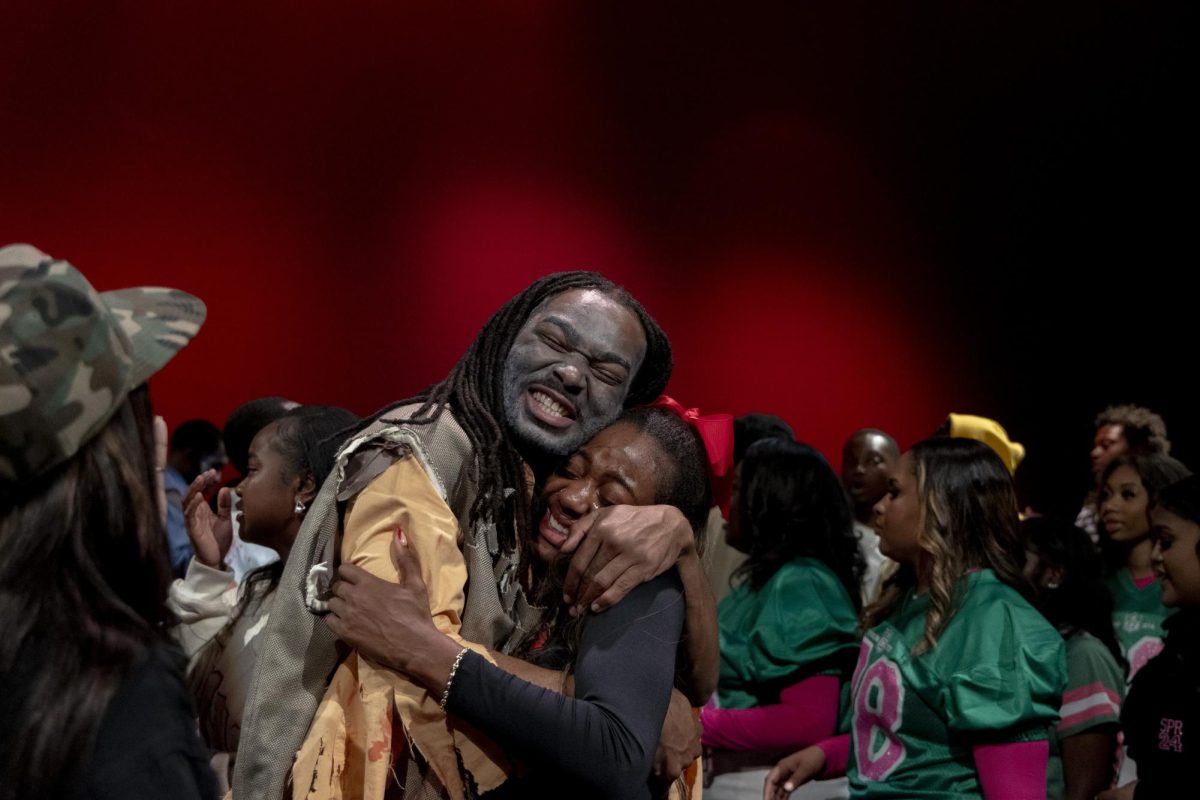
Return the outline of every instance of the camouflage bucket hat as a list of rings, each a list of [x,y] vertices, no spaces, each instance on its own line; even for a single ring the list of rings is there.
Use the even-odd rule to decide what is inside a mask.
[[[98,294],[84,275],[66,261],[54,259],[30,245],[11,245],[0,249],[0,484],[29,482],[68,459],[105,426],[132,389],[143,383],[191,340],[204,320],[207,308],[197,297],[167,288],[134,288]]]

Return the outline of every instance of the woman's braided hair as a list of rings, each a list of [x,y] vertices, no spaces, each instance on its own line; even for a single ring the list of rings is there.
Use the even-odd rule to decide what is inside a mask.
[[[389,405],[369,418],[360,429],[402,406],[420,403],[420,407],[410,416],[386,421],[415,425],[434,423],[448,405],[453,408],[455,419],[466,434],[476,454],[478,493],[470,514],[475,518],[489,518],[495,522],[501,546],[511,548],[527,538],[532,521],[530,497],[521,489],[526,481],[522,457],[506,437],[503,401],[503,378],[505,361],[517,335],[531,315],[547,300],[566,291],[577,289],[596,289],[635,313],[646,335],[646,353],[638,372],[633,376],[626,399],[627,406],[651,402],[664,390],[673,367],[670,343],[659,325],[626,290],[596,272],[574,271],[551,274],[537,280],[498,310],[481,329],[476,338],[445,379],[414,396]],[[511,515],[504,514],[506,488],[514,488]]]

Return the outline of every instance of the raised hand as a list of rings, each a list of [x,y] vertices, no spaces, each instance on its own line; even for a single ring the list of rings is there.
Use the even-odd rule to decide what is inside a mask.
[[[216,470],[208,470],[200,475],[191,483],[182,503],[186,528],[198,561],[207,566],[218,569],[224,569],[224,560],[232,544],[231,496],[229,488],[222,488],[218,494],[217,513],[213,514],[203,494],[220,479]]]

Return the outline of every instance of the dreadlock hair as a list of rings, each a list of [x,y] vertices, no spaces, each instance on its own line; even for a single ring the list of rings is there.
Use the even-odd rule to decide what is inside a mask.
[[[960,578],[973,568],[990,568],[1000,580],[1029,599],[1033,593],[1022,573],[1026,553],[1020,536],[1017,502],[1011,475],[1001,458],[988,446],[975,440],[954,438],[930,438],[916,444],[909,450],[921,505],[920,542],[930,599],[923,637],[914,650],[916,656],[933,648],[961,603],[965,584]],[[907,563],[886,583],[881,596],[864,611],[866,628],[879,624],[897,608],[908,589],[917,584],[917,570]]]
[[[635,313],[640,322],[646,337],[646,354],[637,373],[632,377],[625,406],[648,403],[661,394],[667,383],[673,367],[670,343],[659,325],[625,289],[595,272],[575,271],[551,274],[537,280],[505,304],[485,323],[470,346],[445,379],[416,395],[383,408],[357,428],[361,430],[403,405],[421,404],[410,417],[385,420],[416,426],[435,422],[447,406],[451,406],[476,455],[477,494],[470,516],[494,521],[500,546],[512,549],[532,532],[532,507],[527,491],[511,492],[512,512],[505,515],[506,489],[526,486],[523,458],[505,436],[503,398],[503,377],[505,362],[516,337],[530,316],[552,297],[573,289],[596,289]]]
[[[785,564],[802,557],[814,558],[828,567],[847,591],[857,612],[861,604],[860,579],[865,566],[854,531],[851,507],[841,483],[823,456],[808,445],[784,439],[763,439],[749,448],[741,465],[738,499],[730,514],[735,514],[749,557],[734,573],[730,581],[744,579],[752,591],[759,592]]]
[[[1105,582],[1100,556],[1087,533],[1069,522],[1049,517],[1036,517],[1022,521],[1021,528],[1027,550],[1037,555],[1038,567],[1032,578],[1038,609],[1066,637],[1077,631],[1087,632],[1104,644],[1120,665],[1124,662],[1113,628],[1112,617],[1114,600]],[[1051,569],[1061,570],[1062,578],[1054,588],[1045,585],[1042,576]]]

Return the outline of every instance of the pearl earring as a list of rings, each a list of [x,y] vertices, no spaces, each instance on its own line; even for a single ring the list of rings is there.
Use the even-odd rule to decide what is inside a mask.
[[[306,510],[306,506],[303,501],[297,498],[295,502],[294,509],[294,514],[300,515],[304,514]]]

